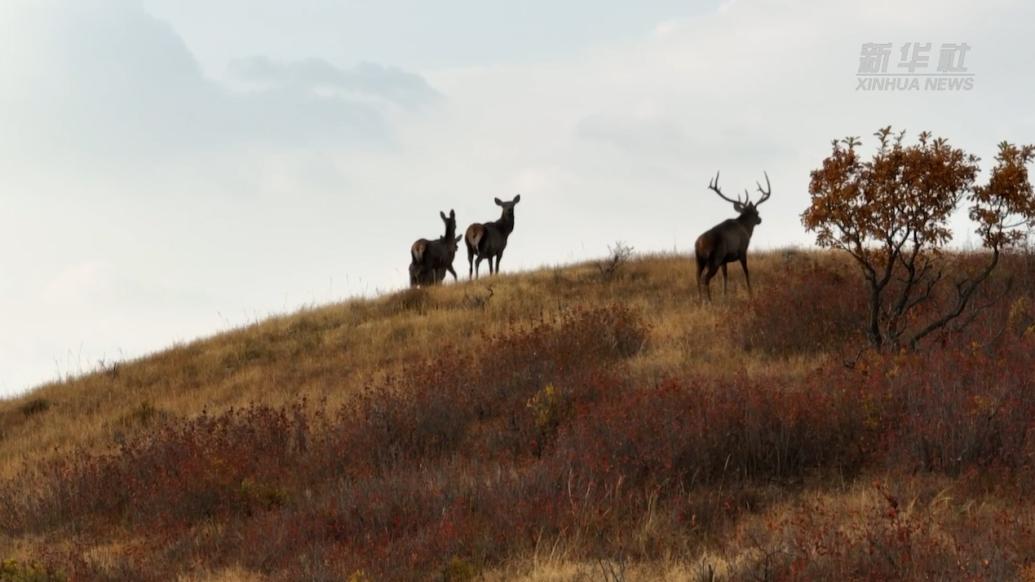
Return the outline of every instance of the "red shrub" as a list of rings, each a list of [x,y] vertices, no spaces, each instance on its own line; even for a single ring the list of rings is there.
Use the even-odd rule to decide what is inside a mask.
[[[761,480],[797,480],[811,469],[836,468],[854,472],[862,461],[853,445],[862,433],[862,423],[842,391],[790,389],[774,381],[749,381],[743,378],[711,386],[700,381],[669,382],[655,390],[635,391],[597,407],[576,419],[558,440],[558,449],[576,468],[607,479],[621,477],[633,483],[678,483],[689,488],[696,484]]]
[[[837,264],[822,264],[811,258],[790,251],[785,258],[786,269],[780,271],[780,281],[771,284],[762,292],[757,293],[743,315],[737,320],[740,343],[748,350],[758,350],[777,355],[826,352],[835,349],[852,350],[855,345],[865,342],[864,327],[867,306],[860,275],[851,265]]]
[[[209,518],[248,514],[288,502],[285,494],[277,486],[291,477],[289,465],[304,447],[308,427],[303,402],[291,409],[276,410],[264,406],[232,411],[216,416],[205,414],[189,421],[160,425],[152,433],[124,443],[111,454],[74,454],[32,468],[30,474],[38,487],[2,496],[8,504],[5,508],[12,521],[7,525],[17,531],[42,531],[75,521],[81,528],[96,520],[98,528],[113,522],[152,527],[171,527]],[[3,486],[7,494],[12,484]]]
[[[890,465],[904,471],[933,471],[956,475],[968,469],[1005,469],[1013,472],[1030,470],[1035,446],[1031,438],[1035,420],[1035,337],[1006,342],[988,350],[975,346],[932,350],[918,354],[885,357],[862,364],[861,374],[852,374],[852,381],[860,382],[861,395],[874,423],[879,423],[881,453]]]
[[[510,456],[539,451],[541,437],[526,403],[548,384],[565,387],[592,386],[596,391],[620,388],[604,377],[607,370],[643,347],[648,331],[630,310],[618,306],[608,309],[576,310],[554,319],[516,326],[505,335],[484,337],[475,343],[474,353],[444,349],[436,359],[411,365],[401,377],[393,377],[373,387],[340,414],[341,448],[354,456],[348,462],[351,471],[381,469],[406,460],[434,458],[439,455],[460,452]],[[492,428],[494,446],[487,450],[483,443],[486,427]]]

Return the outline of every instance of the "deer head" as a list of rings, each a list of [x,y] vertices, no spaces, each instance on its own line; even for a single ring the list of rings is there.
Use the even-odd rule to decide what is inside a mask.
[[[444,212],[440,211],[440,216],[445,224],[446,232],[446,237],[451,239],[456,230],[456,222],[455,213],[453,209],[451,209],[448,217]]]
[[[764,174],[767,184],[765,189],[762,188],[760,182],[756,182],[758,192],[763,196],[757,201],[753,203],[750,199],[750,194],[746,188],[743,201],[739,197],[735,200],[724,195],[718,184],[720,174],[717,172],[716,177],[709,182],[708,188],[714,192],[721,198],[726,201],[731,203],[736,211],[740,214],[740,220],[744,221],[752,225],[757,225],[762,223],[761,219],[757,210],[760,205],[769,199],[771,195],[771,185],[766,171]]]
[[[519,203],[521,199],[521,195],[517,194],[514,199],[508,202],[504,202],[499,198],[494,198],[495,204],[501,207],[503,211],[504,216],[513,216],[513,211],[515,206]]]

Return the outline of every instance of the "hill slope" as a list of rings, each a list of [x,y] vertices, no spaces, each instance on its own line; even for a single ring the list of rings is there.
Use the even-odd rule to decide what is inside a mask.
[[[621,577],[641,578],[874,576],[1000,578],[1033,573],[1035,506],[1018,500],[1031,486],[1029,431],[1035,414],[1033,337],[1027,331],[1035,286],[1031,256],[1009,262],[993,287],[998,299],[965,333],[945,338],[921,356],[866,357],[849,370],[841,362],[858,354],[861,299],[857,274],[838,257],[822,253],[779,250],[753,260],[756,298],[749,301],[738,269],[731,269],[731,296],[721,299],[721,279],[714,280],[715,304],[698,303],[689,259],[681,256],[637,259],[606,275],[593,264],[550,269],[306,310],[64,382],[0,404],[0,510],[6,518],[0,548],[12,572],[89,579],[336,579]]]
[[[741,302],[703,307],[697,303],[691,263],[686,257],[659,257],[627,263],[617,280],[605,282],[594,264],[552,269],[421,290],[405,291],[373,300],[361,300],[307,310],[215,336],[81,378],[44,386],[18,398],[0,402],[0,474],[9,475],[23,457],[77,446],[108,447],[135,422],[156,415],[194,416],[205,410],[216,412],[249,404],[283,405],[303,396],[315,401],[326,398],[332,407],[347,400],[374,378],[398,370],[401,366],[434,355],[437,344],[462,345],[482,334],[499,333],[517,322],[528,322],[577,307],[605,306],[618,302],[640,311],[651,326],[652,341],[635,365],[646,374],[677,371],[690,350],[698,354],[693,365],[718,369],[760,366],[757,359],[730,349],[730,337],[706,338]],[[761,292],[776,278],[783,258],[770,254],[753,265]],[[742,277],[734,268],[730,291],[739,296],[744,293]],[[720,295],[718,277],[712,285]]]

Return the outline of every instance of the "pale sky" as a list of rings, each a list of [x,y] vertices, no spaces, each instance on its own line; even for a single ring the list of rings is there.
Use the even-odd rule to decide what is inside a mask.
[[[1020,0],[887,2],[812,0],[744,0],[722,2],[597,0],[350,0],[2,0],[0,6],[0,395],[11,395],[64,374],[90,371],[99,360],[127,359],[306,305],[400,289],[407,281],[408,248],[413,239],[440,235],[439,210],[455,209],[460,227],[498,217],[492,198],[523,194],[503,271],[597,258],[619,239],[642,251],[689,251],[696,235],[734,212],[705,188],[719,168],[729,193],[751,186],[767,169],[774,189],[752,243],[758,249],[810,243],[797,218],[807,204],[808,172],[819,165],[834,137],[869,134],[882,125],[934,132],[990,161],[998,141],[1035,142],[1035,109],[1031,108],[1034,4]],[[892,70],[905,42],[932,43],[932,71],[941,44],[966,42],[971,91],[859,92],[856,79],[863,43],[893,43]]]

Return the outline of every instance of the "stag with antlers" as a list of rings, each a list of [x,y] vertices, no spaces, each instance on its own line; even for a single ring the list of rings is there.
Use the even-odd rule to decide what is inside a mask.
[[[732,199],[724,195],[719,186],[719,172],[707,187],[724,200],[730,203],[739,214],[737,218],[726,220],[702,234],[695,242],[698,294],[702,297],[702,283],[708,299],[711,302],[710,281],[721,267],[723,278],[723,290],[726,295],[728,282],[727,263],[739,261],[744,272],[749,293],[751,293],[751,284],[747,261],[747,251],[755,226],[762,223],[757,208],[771,197],[771,187],[767,173],[765,175],[767,186],[763,189],[760,183],[756,182],[761,198],[756,202],[751,202],[749,192],[745,189],[745,199]]]

